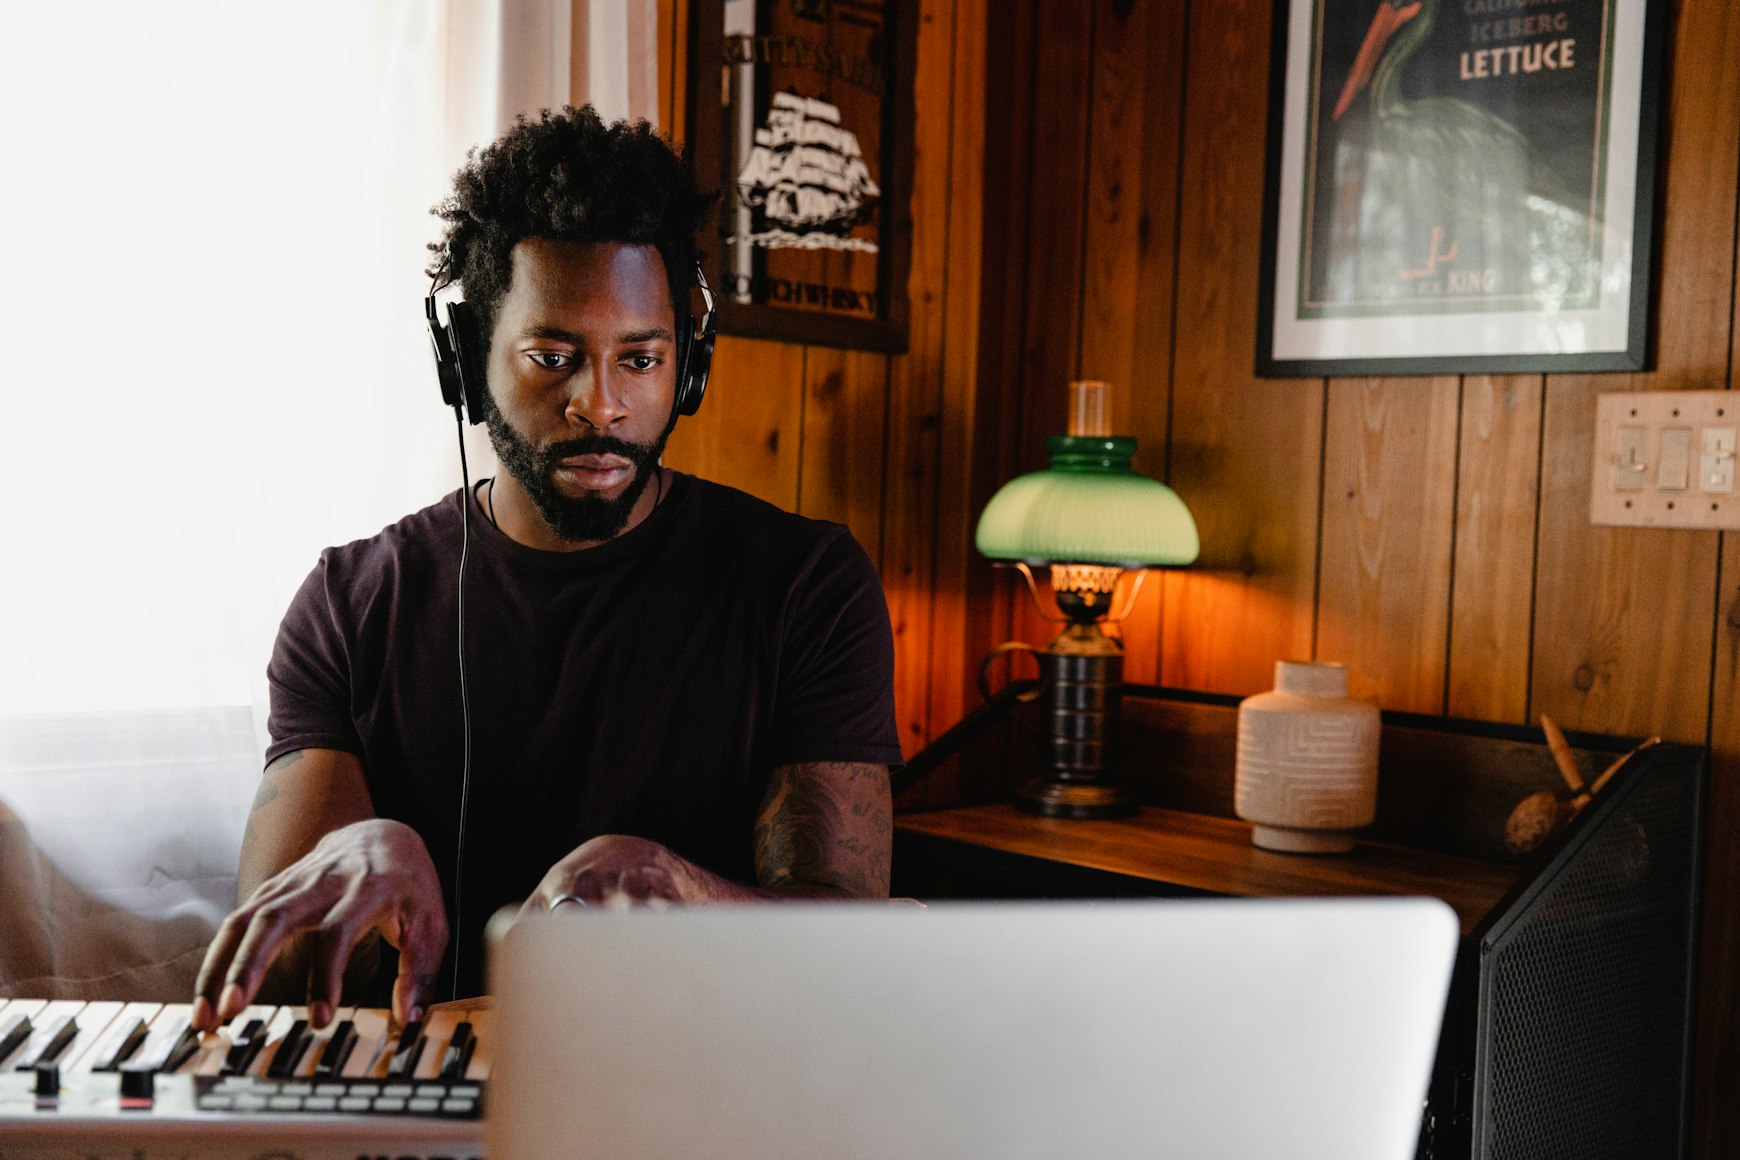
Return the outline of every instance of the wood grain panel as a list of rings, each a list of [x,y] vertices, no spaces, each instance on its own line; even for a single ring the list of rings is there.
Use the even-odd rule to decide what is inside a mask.
[[[954,22],[953,5],[945,0],[922,0],[918,36],[913,182],[913,232],[908,290],[911,309],[908,353],[891,361],[888,382],[887,481],[881,570],[895,635],[897,724],[907,755],[915,754],[931,737],[929,714],[931,615],[934,592],[936,492],[939,448],[938,438],[948,226],[949,143]]]
[[[1019,386],[1025,365],[1026,271],[1032,186],[1032,128],[1036,114],[1033,80],[1036,63],[1036,5],[1034,0],[999,0],[994,19],[988,14],[978,35],[984,56],[982,239],[976,393],[980,401],[971,415],[973,522],[995,490],[1016,473],[1020,440]],[[980,658],[993,646],[1011,637],[1012,586],[974,551],[968,555],[968,593],[964,607],[967,679],[972,679]],[[961,801],[1002,798],[1011,784],[1005,730],[994,730],[948,771],[937,775],[949,778]],[[957,36],[957,57],[974,47],[963,41],[964,31]],[[971,691],[968,703],[978,704],[978,693]]]
[[[689,7],[687,0],[657,0],[658,37],[661,47],[659,69],[662,123],[660,127],[666,138],[679,143],[684,140],[687,116],[687,94]]]
[[[1169,442],[1174,360],[1180,153],[1182,146],[1188,5],[1163,3],[1149,5],[1143,89],[1141,210],[1137,229],[1138,253],[1131,413],[1140,443],[1134,465],[1138,471],[1170,483]],[[1125,628],[1127,680],[1159,683],[1165,581],[1161,576],[1149,576]]]
[[[1539,505],[1541,430],[1544,381],[1540,376],[1469,376],[1463,382],[1447,712],[1457,717],[1523,723],[1528,720],[1528,673],[1533,605],[1535,534]]]
[[[1168,685],[1244,694],[1270,687],[1274,660],[1311,655],[1324,387],[1319,380],[1258,380],[1253,375],[1264,164],[1266,92],[1270,6],[1257,0],[1191,6],[1182,165],[1176,332],[1182,337],[1175,361],[1171,439],[1171,481],[1193,510],[1203,541],[1203,560],[1192,572],[1168,574],[1163,614],[1162,679]]]
[[[700,412],[679,421],[668,444],[665,463],[713,481],[744,490],[787,510],[797,509],[804,386],[804,347],[724,335],[718,337],[712,373]]]
[[[991,646],[969,613],[969,606],[989,596],[990,569],[972,548],[973,530],[990,490],[978,490],[975,460],[987,452],[974,444],[979,422],[980,267],[983,255],[988,0],[957,0],[952,48],[947,242],[942,320],[943,361],[941,383],[934,574],[928,718],[932,738],[951,726],[980,702],[974,687],[978,658]],[[939,800],[959,800],[956,766],[931,789]]]
[[[1693,1155],[1713,1160],[1730,1154],[1735,1140],[1740,1138],[1740,1044],[1734,1031],[1740,1024],[1740,875],[1740,737],[1740,535],[1724,534],[1720,591],[1717,613],[1713,703],[1710,736],[1712,760],[1706,800],[1706,849],[1702,896],[1700,979],[1695,1041]]]
[[[1456,483],[1457,423],[1460,384],[1454,376],[1425,379],[1339,379],[1329,382],[1316,655],[1348,666],[1350,695],[1393,709],[1427,713],[1444,712]]]
[[[1457,910],[1465,934],[1497,904],[1519,876],[1515,865],[1364,842],[1349,854],[1307,858],[1260,849],[1252,844],[1247,822],[1145,807],[1137,817],[1084,824],[1077,821],[1036,817],[1002,804],[902,815],[896,822],[897,833],[984,847],[1213,894],[1240,897],[1362,896],[1423,895],[1441,898]]]
[[[1045,437],[1064,432],[1067,422],[1067,384],[1078,375],[1084,267],[1083,235],[1092,108],[1093,8],[1042,2],[1037,6],[1034,63],[1030,93],[1020,95],[1035,102],[1031,142],[1032,180],[1027,233],[1022,363],[1017,400],[1019,423],[1014,471],[1032,471],[1046,467]],[[1011,572],[999,576],[1013,593],[1010,613],[1011,637],[1042,645],[1056,635],[1057,626],[1042,619]]]
[[[1721,533],[1709,739],[1712,756],[1706,803],[1706,847],[1701,906],[1701,951],[1693,1070],[1692,1155],[1703,1160],[1716,1160],[1731,1153],[1740,1133],[1740,533]],[[1716,11],[1704,3],[1696,15],[1718,18],[1699,25],[1699,47],[1683,46],[1675,67],[1709,69],[1717,135],[1726,129],[1726,145],[1707,161],[1712,170],[1709,187],[1735,192],[1740,179],[1717,186],[1725,162],[1730,175],[1738,168],[1732,152],[1740,147],[1739,78],[1731,64],[1740,54],[1740,16],[1730,4]],[[1740,271],[1740,236],[1731,237],[1728,290],[1729,346],[1726,387],[1740,388],[1740,294],[1736,293],[1735,271]],[[1712,270],[1709,293],[1719,301],[1719,272]]]
[[[881,555],[882,499],[889,355],[870,352],[853,352],[827,347],[805,347],[805,398],[797,511],[804,515],[846,524],[875,560]]]
[[[1146,383],[1137,383],[1137,321],[1142,238],[1142,189],[1145,170],[1145,62],[1148,52],[1149,6],[1116,0],[1095,0],[1083,230],[1080,328],[1074,377],[1107,381],[1110,385],[1113,429],[1138,438],[1138,453],[1148,459],[1164,447],[1164,383],[1160,384],[1161,409],[1149,405]],[[1113,631],[1124,643],[1124,679],[1134,682],[1158,682],[1157,584],[1143,585],[1146,606]]]
[[[1700,741],[1705,738],[1717,540],[1711,533],[1597,528],[1588,523],[1594,392],[1703,387],[1727,380],[1731,337],[1710,320],[1732,318],[1736,175],[1740,165],[1740,71],[1732,66],[1740,38],[1740,11],[1717,0],[1689,0],[1681,6],[1680,34],[1673,38],[1667,118],[1670,142],[1661,189],[1668,211],[1661,215],[1656,371],[1636,376],[1554,377],[1548,381],[1532,704],[1563,723]]]
[[[1075,372],[1078,377],[1104,380],[1111,384],[1114,425],[1118,431],[1147,437],[1150,447],[1163,432],[1164,411],[1148,406],[1135,408],[1138,284],[1142,223],[1142,182],[1144,174],[1144,62],[1148,49],[1146,28],[1149,6],[1116,0],[1095,0],[1084,217],[1079,346]]]
[[[1588,513],[1596,388],[1639,389],[1651,385],[1652,376],[1627,376],[1632,382],[1553,376],[1547,382],[1531,705],[1531,712],[1549,714],[1563,726],[1703,742],[1707,712],[1716,537],[1708,532],[1591,526]]]
[[[1098,0],[1096,7],[1084,240],[1084,267],[1078,375],[1111,383],[1114,427],[1139,441],[1134,470],[1155,477],[1164,477],[1171,355],[1171,311],[1184,7]],[[1120,632],[1125,648],[1124,673],[1129,682],[1158,683],[1161,583],[1151,576]]]

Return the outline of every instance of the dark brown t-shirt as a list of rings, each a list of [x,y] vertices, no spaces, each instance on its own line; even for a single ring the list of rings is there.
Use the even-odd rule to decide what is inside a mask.
[[[460,993],[480,991],[483,925],[493,910],[526,897],[553,863],[592,836],[619,832],[646,837],[727,878],[753,882],[752,825],[771,771],[777,765],[817,761],[900,762],[892,699],[892,639],[885,602],[872,563],[844,527],[791,515],[734,489],[676,474],[665,498],[643,523],[604,545],[567,554],[520,546],[493,526],[472,498],[464,614],[472,744],[464,867]],[[271,693],[269,761],[296,748],[348,750],[361,758],[377,815],[407,822],[423,836],[451,900],[461,794],[463,743],[457,643],[461,513],[458,492],[368,538],[325,551],[284,616],[268,671]]]

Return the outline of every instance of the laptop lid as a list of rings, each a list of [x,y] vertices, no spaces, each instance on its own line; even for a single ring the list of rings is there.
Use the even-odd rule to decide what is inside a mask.
[[[1432,899],[1182,900],[1082,904],[794,905],[612,913],[572,910],[513,924],[492,945],[491,980],[498,1006],[485,1141],[492,1160],[580,1156],[631,1158],[991,1158],[1403,1160],[1413,1156],[1459,930],[1451,909]]]

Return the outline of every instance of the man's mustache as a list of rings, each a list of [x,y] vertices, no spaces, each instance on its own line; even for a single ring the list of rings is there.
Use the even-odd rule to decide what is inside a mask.
[[[626,459],[642,467],[650,467],[657,463],[657,450],[651,446],[634,443],[611,436],[593,435],[580,437],[547,446],[539,451],[540,459],[547,465],[554,465],[564,459],[585,455],[614,455]]]

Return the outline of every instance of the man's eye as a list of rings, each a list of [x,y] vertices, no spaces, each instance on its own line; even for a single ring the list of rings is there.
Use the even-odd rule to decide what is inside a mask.
[[[570,364],[570,359],[568,355],[559,352],[547,351],[535,351],[529,353],[529,357],[542,368],[550,370],[562,369]]]
[[[649,371],[660,365],[662,361],[658,356],[647,354],[629,356],[626,362],[631,368],[637,371]]]

